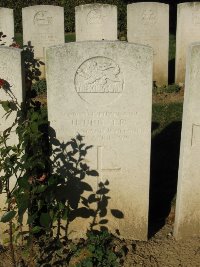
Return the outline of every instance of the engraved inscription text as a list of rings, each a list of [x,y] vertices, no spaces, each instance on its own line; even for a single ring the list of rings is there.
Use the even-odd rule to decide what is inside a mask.
[[[157,16],[156,12],[150,9],[146,9],[142,14],[141,18],[142,22],[142,24],[147,25],[151,25],[155,24],[157,20]]]

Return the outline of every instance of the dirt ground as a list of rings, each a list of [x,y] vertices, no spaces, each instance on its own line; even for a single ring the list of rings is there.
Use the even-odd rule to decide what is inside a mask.
[[[175,93],[167,93],[153,94],[152,99],[153,104],[156,103],[161,103],[165,104],[170,103],[183,102],[184,96],[184,87],[182,87],[178,93],[174,92]]]
[[[176,241],[172,235],[173,228],[171,224],[166,224],[156,235],[147,242],[134,242],[127,247],[133,248],[131,253],[128,253],[123,267],[133,267],[131,266],[140,267],[200,267],[200,238],[193,238],[186,240]]]
[[[176,241],[172,235],[173,228],[173,224],[167,223],[156,235],[146,242],[142,241],[123,241],[126,245],[128,252],[124,260],[124,264],[121,266],[128,267],[191,267],[200,267],[200,238],[193,238],[185,240]],[[11,267],[11,258],[9,252],[2,249],[0,252],[0,267]],[[23,265],[18,265],[19,267],[23,267]]]

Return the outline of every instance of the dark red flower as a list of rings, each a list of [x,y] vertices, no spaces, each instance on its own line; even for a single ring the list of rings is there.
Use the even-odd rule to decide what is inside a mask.
[[[11,47],[20,48],[20,45],[15,42],[14,42],[9,46]]]
[[[1,79],[0,80],[0,88],[4,86],[5,84],[5,80]]]

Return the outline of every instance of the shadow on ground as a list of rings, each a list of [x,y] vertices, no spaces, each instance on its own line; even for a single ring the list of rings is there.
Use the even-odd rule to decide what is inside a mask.
[[[175,83],[175,58],[174,58],[170,60],[169,59],[168,70],[168,84],[172,84]]]
[[[168,216],[170,212],[171,207],[171,203],[176,193],[177,185],[178,170],[179,156],[180,143],[181,127],[181,122],[171,122],[162,132],[157,135],[152,139],[151,159],[151,178],[150,183],[149,224],[149,237],[155,234],[165,223],[165,221]],[[153,122],[152,127],[153,132],[159,125]]]

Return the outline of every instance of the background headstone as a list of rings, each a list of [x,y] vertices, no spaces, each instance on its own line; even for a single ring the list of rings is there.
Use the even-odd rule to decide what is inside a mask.
[[[128,42],[138,43],[148,45],[152,47],[154,51],[154,64],[153,79],[159,87],[168,83],[168,61],[169,39],[169,5],[161,3],[145,2],[141,3],[135,3],[127,5],[127,36]]]
[[[80,5],[75,8],[75,21],[76,41],[99,40],[117,40],[117,7],[113,5],[103,4],[88,4],[84,5]]]
[[[200,41],[200,2],[188,2],[186,3],[182,3],[178,5],[177,12],[177,23],[176,44],[176,69],[175,80],[177,84],[180,83],[185,83],[186,56],[188,47],[191,43]]]
[[[3,32],[6,36],[7,37],[3,38],[3,42],[5,42],[5,45],[8,46],[12,44],[13,43],[14,33],[14,24],[13,9],[5,8],[0,7],[0,32]]]
[[[186,79],[184,103],[183,118],[181,141],[181,145],[179,167],[178,184],[176,208],[174,236],[178,239],[199,235],[200,236],[200,164],[200,107],[199,103],[200,95],[199,85],[200,83],[200,43],[191,45],[188,56],[186,68]]]
[[[34,46],[35,58],[39,59],[45,63],[45,48],[53,45],[62,44],[65,42],[64,31],[64,11],[63,7],[56,6],[50,5],[38,5],[34,6],[27,7],[22,9],[23,29],[23,41],[24,45],[27,45],[27,42],[31,41],[31,44]]]
[[[22,63],[21,56],[22,50],[15,48],[1,47],[0,48],[0,78],[6,80],[10,84],[12,93],[20,104],[23,100],[23,90],[22,67]],[[1,105],[0,108],[0,134],[9,127],[11,126],[15,119],[17,113],[13,112],[7,119],[5,116],[5,112]],[[6,197],[5,194],[0,194],[0,218],[4,212],[1,211],[5,206]],[[15,132],[15,131],[11,132],[9,143],[13,145],[18,143],[18,137]],[[12,99],[5,92],[3,89],[0,89],[0,101],[7,101]],[[0,244],[4,238],[3,232],[5,229],[6,225],[0,222]],[[15,182],[15,177],[13,177],[13,186]]]
[[[94,146],[88,151],[87,160],[88,165],[99,172],[98,182],[109,180],[110,197],[109,204],[109,209],[118,210],[123,213],[123,218],[119,219],[115,218],[109,213],[107,217],[110,221],[106,224],[113,233],[117,228],[123,238],[143,240],[147,239],[149,191],[150,149],[151,137],[151,120],[153,52],[150,47],[122,42],[93,42],[72,43],[61,46],[52,47],[47,50],[47,73],[48,95],[48,114],[50,125],[55,131],[58,140],[65,143],[78,134],[85,136],[84,143]],[[80,237],[89,226],[87,220],[78,218],[70,225],[73,237]],[[97,186],[97,181],[95,177],[90,177],[89,181],[93,188]]]

